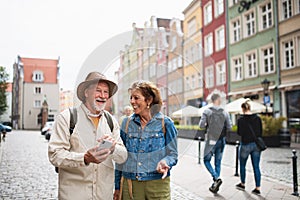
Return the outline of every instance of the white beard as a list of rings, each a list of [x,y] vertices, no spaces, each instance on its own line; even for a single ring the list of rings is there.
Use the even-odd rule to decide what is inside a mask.
[[[96,111],[100,112],[104,110],[106,105],[106,103],[103,104],[99,106],[95,103],[97,102],[94,102],[93,106]]]

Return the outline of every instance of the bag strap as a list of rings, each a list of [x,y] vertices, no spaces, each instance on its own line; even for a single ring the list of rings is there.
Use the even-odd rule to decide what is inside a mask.
[[[111,115],[107,112],[104,112],[104,115],[110,128],[110,129],[112,133],[114,128],[113,121]]]
[[[73,132],[76,124],[77,122],[77,110],[74,106],[73,108],[69,108],[70,116],[70,125],[69,130],[71,136]]]
[[[257,137],[256,134],[255,134],[253,129],[251,125],[249,123],[247,124],[253,137],[254,137],[255,141],[257,141]]]

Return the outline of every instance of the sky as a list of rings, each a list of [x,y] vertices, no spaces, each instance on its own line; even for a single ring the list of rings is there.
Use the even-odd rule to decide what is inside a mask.
[[[60,58],[60,87],[66,90],[68,89],[73,90],[76,84],[76,79],[78,75],[82,70],[84,63],[88,65],[87,59],[98,49],[109,46],[110,42],[118,43],[118,48],[123,47],[127,41],[123,44],[124,40],[118,40],[122,34],[132,30],[132,23],[136,23],[138,27],[144,27],[144,22],[149,21],[152,15],[158,18],[175,18],[184,19],[182,12],[189,4],[192,0],[187,1],[181,0],[109,0],[89,0],[85,1],[73,0],[0,0],[0,66],[4,66],[8,72],[12,75],[12,67],[18,55],[22,57],[53,59]],[[106,50],[102,48],[100,56],[105,57]]]

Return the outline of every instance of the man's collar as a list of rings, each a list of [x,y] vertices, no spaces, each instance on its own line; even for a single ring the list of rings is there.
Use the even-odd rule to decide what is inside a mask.
[[[98,113],[100,114],[94,114],[85,106],[86,105],[82,103],[81,108],[82,106],[83,111],[85,112],[87,116],[92,117],[100,117],[103,113],[104,111],[103,110]]]

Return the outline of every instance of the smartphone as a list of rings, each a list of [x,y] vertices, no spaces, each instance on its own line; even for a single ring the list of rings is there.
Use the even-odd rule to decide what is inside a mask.
[[[104,140],[99,144],[98,151],[105,149],[110,149],[113,144],[111,141],[107,140]]]

